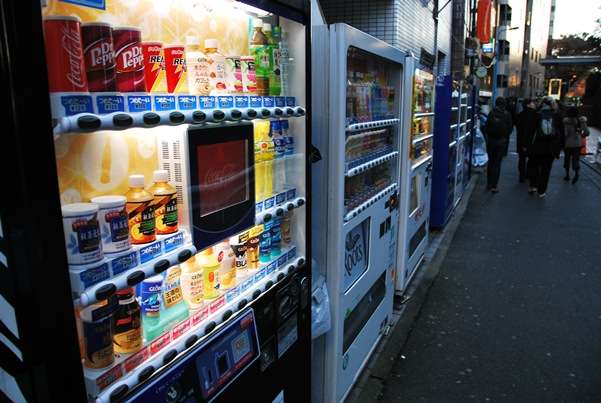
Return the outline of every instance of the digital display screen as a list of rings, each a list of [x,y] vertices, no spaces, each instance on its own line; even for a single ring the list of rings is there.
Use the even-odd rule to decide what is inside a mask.
[[[247,151],[248,147],[247,140],[232,141],[196,146],[197,166],[199,182],[198,184],[200,200],[200,213],[202,217],[249,200],[249,176],[247,171],[248,159]]]

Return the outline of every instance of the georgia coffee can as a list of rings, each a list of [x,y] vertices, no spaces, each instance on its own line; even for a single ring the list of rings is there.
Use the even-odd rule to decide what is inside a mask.
[[[165,62],[163,54],[162,42],[142,42],[142,48],[144,60],[144,73],[146,88],[148,92],[166,92],[165,73]]]
[[[44,29],[47,63],[49,87],[49,92],[88,92],[88,87],[82,47],[81,26],[79,18],[71,16],[49,16],[44,18]]]
[[[112,33],[112,28],[108,23],[98,22],[92,23],[85,23],[81,25],[81,31],[88,86],[90,92],[112,92],[116,90],[115,75],[115,62]]]
[[[167,91],[170,93],[174,93],[187,92],[187,85],[186,66],[184,46],[179,45],[164,46],[165,67],[167,87]]]
[[[113,28],[113,42],[115,53],[116,77],[116,90],[122,92],[145,92],[146,88],[144,78],[144,63],[141,42],[141,32],[138,28],[123,27]]]

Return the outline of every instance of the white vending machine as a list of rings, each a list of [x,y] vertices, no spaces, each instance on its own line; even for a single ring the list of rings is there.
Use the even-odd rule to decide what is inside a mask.
[[[401,134],[407,132],[409,122],[402,119],[403,107],[411,96],[411,89],[406,90],[407,72],[412,73],[405,64],[408,59],[405,53],[344,23],[313,28],[312,64],[314,113],[313,140],[323,159],[313,164],[312,175],[314,213],[312,219],[314,231],[312,246],[316,264],[326,279],[332,310],[332,327],[323,340],[315,342],[312,384],[314,401],[339,402],[344,400],[391,320],[400,218],[399,210],[401,171],[400,150],[405,146]]]
[[[409,114],[411,123],[409,128],[403,133],[408,133],[407,145],[401,149],[402,155],[402,176],[408,178],[400,192],[404,197],[402,201],[405,227],[401,231],[401,246],[398,251],[398,261],[401,268],[398,272],[396,278],[396,292],[401,293],[405,290],[423,259],[428,240],[431,191],[433,159],[434,103],[434,77],[431,73],[416,68],[413,72],[413,78],[408,85],[413,87],[411,102],[407,101],[410,110]]]

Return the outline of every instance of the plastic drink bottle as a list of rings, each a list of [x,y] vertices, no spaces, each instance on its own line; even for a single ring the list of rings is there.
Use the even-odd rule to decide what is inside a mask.
[[[200,95],[209,95],[211,90],[209,76],[209,67],[206,55],[201,51],[200,40],[198,37],[188,36],[186,39],[186,56],[188,87],[191,94]]]
[[[270,121],[253,121],[254,125],[255,157],[255,196],[257,200],[262,200],[273,195],[273,173],[274,145],[273,140],[269,137]]]
[[[181,269],[181,275],[180,280],[183,297],[191,310],[200,308],[203,304],[203,270],[198,261],[196,255],[195,255],[180,265]]]
[[[205,299],[213,299],[219,297],[219,289],[220,285],[219,276],[220,263],[217,258],[212,247],[209,247],[201,252],[200,257],[200,261],[203,271],[203,293]]]
[[[144,189],[144,175],[129,175],[129,184],[130,188],[126,194],[127,201],[126,208],[128,215],[130,235],[132,244],[143,244],[152,242],[156,239],[155,224],[155,218],[154,209],[152,205],[154,199],[153,195]]]
[[[279,26],[275,26],[272,33],[270,24],[264,24],[263,31],[264,31],[268,41],[268,45],[267,45],[269,57],[269,95],[274,96],[279,96],[281,92],[280,67],[280,51],[279,46],[281,30]]]
[[[274,193],[273,180],[273,174],[275,153],[275,149],[273,139],[269,135],[269,129],[267,129],[267,139],[261,144],[265,167],[263,172],[264,176],[263,182],[264,184],[264,190],[265,198],[271,197]]]
[[[283,190],[285,186],[286,180],[285,155],[285,140],[282,134],[281,125],[281,121],[275,120],[270,122],[271,137],[274,144],[273,176],[273,189],[275,192],[279,192]]]
[[[272,221],[273,221],[271,232],[271,259],[278,257],[281,253],[281,224],[282,218],[275,216]]]
[[[270,261],[271,257],[271,237],[272,221],[267,221],[263,226],[263,231],[260,236],[259,254],[259,258],[260,262],[265,263]]]
[[[219,277],[220,283],[220,288],[227,289],[234,287],[236,284],[236,269],[234,252],[230,246],[229,240],[226,240],[216,245],[216,251],[217,259],[220,263]]]
[[[256,77],[257,95],[266,96],[269,94],[269,65],[268,42],[267,38],[262,30],[263,26],[263,22],[259,19],[255,19],[253,33],[250,43],[250,53],[255,59],[255,69]]]
[[[142,334],[141,323],[140,306],[136,300],[133,288],[128,288],[115,292],[119,300],[119,305],[114,315],[115,325],[115,331],[113,337],[114,351],[118,353],[129,353],[137,351],[142,347]]]
[[[220,94],[226,94],[227,92],[225,72],[226,74],[226,66],[225,57],[218,51],[219,41],[216,39],[205,39],[205,53],[209,68],[209,78],[211,93]]]
[[[154,210],[155,218],[156,233],[160,235],[170,234],[178,231],[178,226],[177,189],[168,183],[170,173],[166,170],[154,170],[153,177],[154,184],[149,188],[149,192],[154,196],[153,206]]]
[[[285,187],[290,188],[294,186],[292,182],[294,177],[295,163],[295,151],[294,138],[292,134],[289,129],[289,121],[285,119],[281,119],[281,124],[282,136],[284,140],[284,171],[286,172],[285,181]]]

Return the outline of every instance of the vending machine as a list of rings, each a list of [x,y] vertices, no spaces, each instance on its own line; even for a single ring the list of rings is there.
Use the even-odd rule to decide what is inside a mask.
[[[450,76],[440,77],[437,83],[436,111],[437,111],[435,126],[434,149],[436,156],[434,163],[431,204],[432,203],[430,227],[439,229],[445,226],[462,197],[469,180],[471,172],[472,134],[475,126],[474,111],[474,100],[473,87],[465,82],[452,81]]]
[[[434,99],[434,77],[430,72],[416,68],[413,72],[411,110],[411,125],[409,129],[410,136],[406,146],[402,151],[407,157],[401,167],[408,179],[402,193],[404,197],[405,231],[403,247],[399,249],[398,261],[403,263],[402,268],[396,276],[396,291],[402,293],[412,278],[423,259],[428,240],[430,212],[430,198],[432,182],[431,178],[433,161]]]
[[[408,71],[406,55],[397,49],[346,24],[313,27],[313,71],[314,109],[325,112],[313,115],[314,143],[322,158],[313,168],[313,226],[315,233],[313,248],[316,265],[326,277],[332,312],[332,327],[314,353],[313,378],[314,401],[339,402],[344,400],[391,320],[399,220],[399,192],[402,196],[400,148],[404,146],[401,134],[406,121],[402,119],[404,100],[411,94],[406,89],[405,77]]]
[[[6,155],[2,158],[7,198],[0,209],[0,300],[2,345],[1,394],[14,401],[177,402],[308,402],[310,391],[310,220],[307,149],[311,143],[308,114],[310,99],[309,48],[310,5],[303,1],[115,0],[47,0],[40,2],[3,2],[1,7],[3,103],[7,108],[4,134]]]

